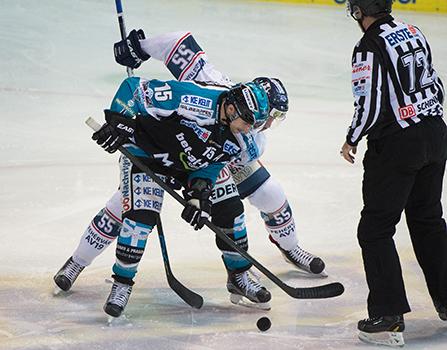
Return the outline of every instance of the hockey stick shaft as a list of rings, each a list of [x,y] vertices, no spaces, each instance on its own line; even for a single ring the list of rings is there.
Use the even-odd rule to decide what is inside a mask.
[[[195,308],[200,309],[203,304],[203,298],[199,295],[186,287],[177,280],[173,274],[170,265],[162,224],[160,215],[158,213],[157,218],[157,229],[161,250],[163,258],[166,275],[168,283],[172,290],[176,292],[178,296],[184,300],[187,304]]]
[[[121,0],[115,0],[116,9],[121,38],[123,40],[125,40],[127,36],[126,29],[124,21],[122,6]],[[132,68],[128,67],[126,68],[128,77],[132,77],[134,75],[133,70]]]
[[[344,292],[344,288],[342,284],[338,282],[328,284],[314,287],[302,288],[289,286],[281,280],[260,263],[247,252],[236,244],[222,231],[216,226],[209,221],[206,221],[205,225],[209,228],[221,239],[251,263],[268,278],[290,296],[299,299],[317,299],[334,297],[340,295]],[[119,149],[131,162],[148,175],[162,188],[167,192],[178,202],[183,206],[187,204],[184,198],[182,197],[166,184],[145,164],[137,157],[129,152],[123,145]],[[86,124],[96,131],[100,126],[96,121],[91,118],[87,118]]]

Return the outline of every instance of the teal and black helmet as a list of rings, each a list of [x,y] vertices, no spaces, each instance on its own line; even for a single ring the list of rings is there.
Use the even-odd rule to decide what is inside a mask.
[[[226,98],[228,103],[234,105],[237,113],[237,117],[239,117],[254,127],[261,125],[266,121],[269,115],[269,100],[266,91],[258,84],[254,82],[248,82],[235,85],[227,92]]]

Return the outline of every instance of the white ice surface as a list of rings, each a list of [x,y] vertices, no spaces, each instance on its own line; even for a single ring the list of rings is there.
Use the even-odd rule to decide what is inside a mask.
[[[110,274],[115,252],[112,247],[85,270],[70,293],[64,297],[52,297],[52,276],[74,250],[87,223],[114,191],[118,182],[117,156],[106,155],[90,139],[91,132],[83,123],[88,115],[99,119],[126,71],[113,62],[112,44],[119,36],[113,1],[16,0],[0,2],[0,161],[0,349],[74,349],[162,349],[368,349],[356,339],[356,321],[366,316],[365,302],[367,290],[355,233],[361,207],[362,144],[354,167],[341,160],[338,153],[352,115],[352,99],[350,89],[350,57],[352,48],[361,35],[355,23],[340,9],[238,1],[184,0],[156,1],[123,1],[127,28],[143,27],[148,36],[169,31],[192,30],[217,67],[238,82],[262,75],[279,76],[287,86],[291,99],[289,117],[281,127],[270,132],[268,149],[263,161],[283,186],[294,209],[302,247],[324,258],[329,276],[326,280],[307,280],[292,272],[269,242],[258,214],[246,204],[251,254],[293,286],[308,286],[339,280],[347,287],[344,295],[335,299],[311,301],[293,300],[263,277],[273,295],[271,311],[267,313],[239,308],[230,304],[225,287],[226,276],[211,231],[193,232],[179,219],[180,207],[167,198],[163,218],[173,270],[178,279],[204,296],[206,305],[200,310],[191,310],[167,287],[157,239],[151,236],[126,313],[126,318],[108,328],[102,306],[111,287],[103,282]],[[404,225],[400,224],[396,236],[412,311],[406,318],[406,349],[446,349],[447,325],[438,319],[431,304]],[[429,38],[439,74],[447,83],[447,47],[445,39],[447,16],[397,13],[398,18],[418,25]],[[137,73],[147,77],[169,79],[169,74],[159,62],[149,61]],[[256,330],[255,321],[266,313],[272,320],[272,329],[262,334]]]

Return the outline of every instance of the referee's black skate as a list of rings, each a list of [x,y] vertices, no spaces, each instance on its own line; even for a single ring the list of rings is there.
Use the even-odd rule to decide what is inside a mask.
[[[227,289],[230,293],[230,301],[234,304],[266,310],[270,310],[270,306],[269,302],[271,298],[270,292],[258,282],[253,280],[250,276],[248,271],[236,272],[228,271]]]
[[[71,256],[56,274],[53,279],[57,287],[54,291],[55,295],[61,291],[69,291],[75,281],[79,275],[85,267],[75,262]]]
[[[115,280],[113,283],[110,293],[103,308],[106,314],[115,318],[121,316],[121,315],[129,300],[132,290],[132,286],[133,282],[129,282],[132,284],[118,282],[115,276]]]
[[[322,259],[304,250],[297,245],[294,249],[288,251],[283,249],[278,245],[277,245],[283,256],[286,262],[292,264],[299,269],[303,270],[311,275],[322,277],[327,277],[327,274],[324,272],[325,264]]]
[[[447,307],[443,305],[439,302],[434,301],[435,308],[437,312],[440,319],[444,321],[447,321]]]
[[[403,347],[404,343],[403,332],[405,328],[403,315],[396,315],[394,316],[384,316],[365,319],[358,322],[359,335],[359,339],[365,342],[382,345]]]

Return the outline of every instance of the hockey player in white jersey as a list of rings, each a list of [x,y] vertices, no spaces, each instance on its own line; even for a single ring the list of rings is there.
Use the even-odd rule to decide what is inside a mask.
[[[239,194],[241,198],[247,198],[252,205],[259,209],[272,243],[276,245],[284,257],[298,269],[312,276],[325,276],[323,260],[303,250],[298,244],[295,224],[291,209],[284,192],[278,182],[272,178],[265,167],[257,160],[246,162],[240,159],[222,170],[212,196],[213,203],[230,201]],[[233,85],[230,79],[214,68],[203,51],[190,33],[173,33],[145,39],[143,31],[131,31],[126,41],[115,43],[115,57],[118,63],[133,68],[139,67],[141,63],[151,57],[163,61],[174,77],[181,81],[193,80],[197,82],[204,82],[227,86]],[[90,264],[108,246],[115,240],[121,229],[121,194],[118,190],[93,219],[81,238],[79,245],[73,254],[55,276],[55,283],[63,290],[69,290],[83,269]],[[258,78],[254,80],[262,85],[269,95],[270,109],[270,116],[266,123],[257,126],[251,134],[253,152],[261,154],[265,143],[265,134],[259,131],[269,128],[271,123],[284,119],[288,108],[287,94],[279,79]],[[223,252],[223,257],[230,260],[235,257],[232,251],[225,252],[225,247],[220,247]],[[237,192],[235,188],[233,180],[237,186]]]

